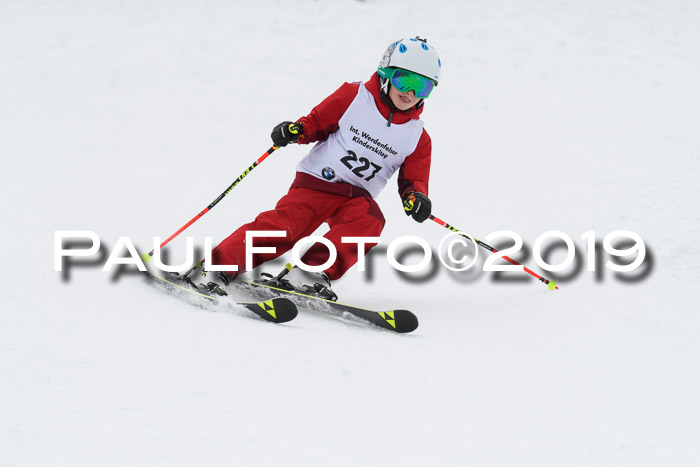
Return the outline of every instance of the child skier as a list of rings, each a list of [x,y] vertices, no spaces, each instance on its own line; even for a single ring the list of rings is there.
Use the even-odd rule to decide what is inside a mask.
[[[428,185],[431,157],[431,141],[419,118],[426,99],[439,81],[441,65],[436,51],[426,40],[417,38],[395,41],[386,50],[376,71],[367,83],[346,83],[312,110],[310,114],[294,122],[286,121],[274,127],[271,136],[275,147],[283,147],[290,143],[317,143],[298,164],[296,176],[287,194],[279,200],[274,210],[263,212],[251,223],[241,226],[212,251],[213,264],[238,265],[240,271],[218,273],[219,280],[226,285],[243,271],[246,259],[245,242],[247,231],[284,231],[285,237],[255,238],[255,247],[276,247],[275,253],[253,254],[253,268],[290,250],[298,240],[310,235],[325,221],[331,229],[324,235],[335,247],[338,256],[334,263],[311,279],[315,286],[302,289],[304,270],[288,267],[272,280],[275,286],[312,293],[325,299],[338,300],[330,287],[330,281],[340,278],[358,259],[358,244],[341,242],[342,237],[379,237],[386,222],[375,199],[393,174],[398,170],[398,190],[406,213],[419,223],[425,221],[431,213],[431,203],[428,197]],[[303,263],[310,266],[324,265],[331,255],[326,245],[316,243],[300,258]],[[377,244],[366,244],[365,252]],[[216,293],[225,293],[217,285]]]

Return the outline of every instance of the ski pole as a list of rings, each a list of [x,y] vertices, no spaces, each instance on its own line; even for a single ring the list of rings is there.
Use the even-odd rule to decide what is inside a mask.
[[[483,242],[464,233],[463,232],[440,219],[430,214],[429,218],[438,224],[456,233],[461,236],[473,241],[480,246],[483,247],[493,253],[497,253],[498,250]],[[504,255],[503,258],[512,264],[518,266],[522,266],[524,271],[530,274],[546,285],[547,285],[550,290],[558,289],[556,281],[546,279],[528,268],[507,256]]]
[[[222,193],[210,204],[203,210],[168,238],[163,242],[161,243],[160,248],[162,248],[167,244],[208,212],[226,196],[240,181],[258,165],[277,149],[279,147],[272,146],[250,166]],[[149,262],[154,253],[154,249],[147,253],[142,254],[141,257],[145,264]]]

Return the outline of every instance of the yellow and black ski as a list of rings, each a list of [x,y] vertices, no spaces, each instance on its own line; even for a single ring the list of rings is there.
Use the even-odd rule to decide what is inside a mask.
[[[263,281],[249,281],[244,283],[251,288],[259,290],[268,296],[287,297],[301,307],[311,307],[316,310],[341,315],[345,313],[358,317],[382,328],[399,333],[410,333],[418,327],[418,319],[411,311],[405,310],[375,311],[341,303],[306,294],[277,287],[267,284]],[[321,306],[312,306],[316,304]]]
[[[246,302],[232,301],[226,297],[218,296],[206,290],[195,288],[181,280],[171,280],[148,271],[149,276],[170,290],[181,290],[214,302],[224,301],[243,306],[257,315],[264,320],[276,323],[284,323],[292,320],[297,316],[298,312],[296,305],[291,300],[282,297],[278,297],[258,302]]]

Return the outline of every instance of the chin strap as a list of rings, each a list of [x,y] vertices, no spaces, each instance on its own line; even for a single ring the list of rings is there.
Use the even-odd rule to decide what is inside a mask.
[[[387,126],[390,127],[393,119],[394,111],[398,110],[391,100],[388,96],[388,91],[389,85],[388,80],[384,80],[384,84],[383,82],[380,89],[380,98],[390,107],[390,112],[388,117]]]

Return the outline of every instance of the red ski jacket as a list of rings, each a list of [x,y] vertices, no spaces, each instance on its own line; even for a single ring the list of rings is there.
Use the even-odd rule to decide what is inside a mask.
[[[299,144],[306,144],[324,140],[339,128],[338,122],[357,95],[359,83],[344,83],[341,87],[315,107],[308,115],[299,119],[303,126],[304,133],[299,139]],[[417,191],[428,195],[428,187],[431,159],[431,140],[424,128],[414,152],[406,158],[398,174],[398,190],[401,197],[410,191]],[[388,121],[391,110],[389,106],[380,96],[380,84],[378,74],[374,73],[368,82],[364,84],[374,97],[375,103],[379,111]],[[412,119],[419,119],[423,106],[405,111],[395,110],[392,119],[392,123],[402,124]],[[298,173],[294,186],[318,189],[318,184],[328,184],[328,182]]]

